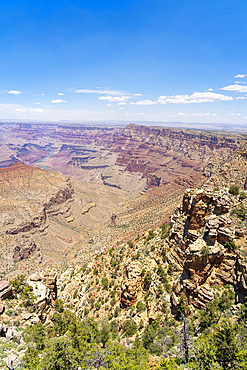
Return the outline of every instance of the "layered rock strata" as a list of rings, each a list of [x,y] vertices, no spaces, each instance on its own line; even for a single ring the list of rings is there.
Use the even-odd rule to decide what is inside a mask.
[[[168,241],[169,247],[168,262],[183,269],[181,276],[177,283],[173,286],[172,303],[175,307],[178,303],[178,298],[181,294],[185,294],[188,298],[188,302],[199,308],[204,308],[206,304],[214,298],[213,287],[217,285],[220,286],[228,284],[234,285],[238,302],[242,302],[246,300],[247,295],[245,270],[247,265],[247,260],[240,256],[245,253],[246,225],[246,220],[244,215],[238,213],[239,206],[245,209],[247,204],[243,199],[239,200],[237,196],[231,194],[228,187],[215,188],[212,182],[211,186],[205,184],[204,188],[197,190],[187,190],[184,195],[182,205],[178,207],[171,220],[172,229]]]

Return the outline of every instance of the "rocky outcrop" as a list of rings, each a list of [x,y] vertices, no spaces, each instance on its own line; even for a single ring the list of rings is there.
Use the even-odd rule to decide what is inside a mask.
[[[13,292],[12,285],[7,281],[0,281],[0,300],[3,299],[11,298],[13,296]]]
[[[135,305],[138,299],[140,299],[141,295],[142,295],[143,283],[141,274],[142,270],[142,266],[140,262],[135,262],[133,261],[126,264],[125,271],[126,276],[122,284],[121,305],[122,308],[128,307],[132,305]]]
[[[39,249],[36,244],[34,240],[30,236],[23,234],[15,238],[13,242],[13,262],[16,263],[24,259],[30,258],[34,253],[35,252],[39,251]]]
[[[230,194],[227,187],[221,187],[216,189],[212,181],[211,184],[206,184],[202,189],[196,190],[187,190],[184,195],[181,207],[178,207],[171,220],[172,228],[169,237],[169,241],[170,248],[168,256],[169,262],[174,264],[174,260],[183,270],[179,281],[173,286],[173,294],[170,300],[175,308],[179,301],[178,297],[182,294],[186,294],[189,303],[199,308],[204,308],[206,303],[213,299],[214,296],[212,287],[216,285],[221,286],[227,284],[234,285],[236,292],[238,292],[237,298],[239,302],[247,299],[247,292],[245,278],[245,264],[240,261],[241,248],[245,248],[245,236],[246,230],[243,224],[239,231],[239,219],[234,210],[238,205],[240,201],[236,196]],[[246,202],[241,206],[247,207]]]
[[[33,289],[33,294],[36,296],[35,303],[37,307],[37,314],[40,320],[44,322],[51,318],[54,312],[54,303],[57,297],[57,273],[53,271],[42,271],[41,273],[37,273],[37,272],[30,276],[27,282]]]

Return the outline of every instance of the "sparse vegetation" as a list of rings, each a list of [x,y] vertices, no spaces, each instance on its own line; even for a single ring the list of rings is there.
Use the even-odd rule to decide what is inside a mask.
[[[232,184],[229,189],[229,193],[236,196],[239,194],[239,189],[238,185],[234,184]]]

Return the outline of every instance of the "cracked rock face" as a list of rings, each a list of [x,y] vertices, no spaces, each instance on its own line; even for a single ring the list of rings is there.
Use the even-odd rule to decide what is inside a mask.
[[[142,278],[141,276],[142,266],[140,262],[131,262],[127,264],[126,265],[125,271],[126,273],[126,277],[122,284],[121,306],[123,307],[127,307],[133,305],[137,302],[138,298],[141,294],[142,290]]]
[[[245,244],[245,237],[246,231],[242,224],[239,228],[239,217],[233,217],[232,209],[235,209],[240,201],[236,196],[231,195],[226,187],[213,191],[206,185],[205,188],[198,190],[187,190],[184,195],[182,207],[178,208],[175,214],[172,218],[172,229],[169,238],[170,249],[168,257],[169,262],[179,264],[183,270],[180,278],[173,288],[173,294],[171,298],[172,305],[176,307],[178,303],[178,298],[182,293],[187,296],[189,303],[199,308],[204,308],[206,303],[213,299],[213,295],[212,286],[229,284],[234,285],[239,302],[247,300],[247,275],[246,264],[239,257],[239,248]]]
[[[53,308],[55,300],[57,297],[57,273],[53,271],[43,271],[40,273],[37,272],[30,276],[27,282],[33,288],[33,292],[36,297],[35,303],[37,306],[37,314],[39,318],[44,323],[48,318],[52,317],[54,311]]]

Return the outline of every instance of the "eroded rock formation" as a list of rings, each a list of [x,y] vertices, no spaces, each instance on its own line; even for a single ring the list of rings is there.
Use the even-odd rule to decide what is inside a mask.
[[[238,302],[243,302],[247,296],[245,270],[247,265],[245,259],[239,257],[245,249],[246,224],[242,220],[246,217],[238,213],[238,208],[240,204],[245,210],[246,203],[238,199],[238,197],[229,193],[229,188],[225,187],[215,188],[213,183],[210,185],[206,184],[202,189],[196,190],[187,190],[184,195],[183,199],[183,203],[176,211],[171,220],[172,228],[169,238],[169,252],[168,259],[170,263],[179,265],[183,270],[181,277],[177,283],[173,286],[173,296],[172,303],[176,306],[174,295],[178,297],[182,294],[186,295],[190,304],[200,308],[204,308],[206,303],[212,300],[214,296],[212,287],[215,285],[221,286],[227,284],[234,285],[237,295]]]

